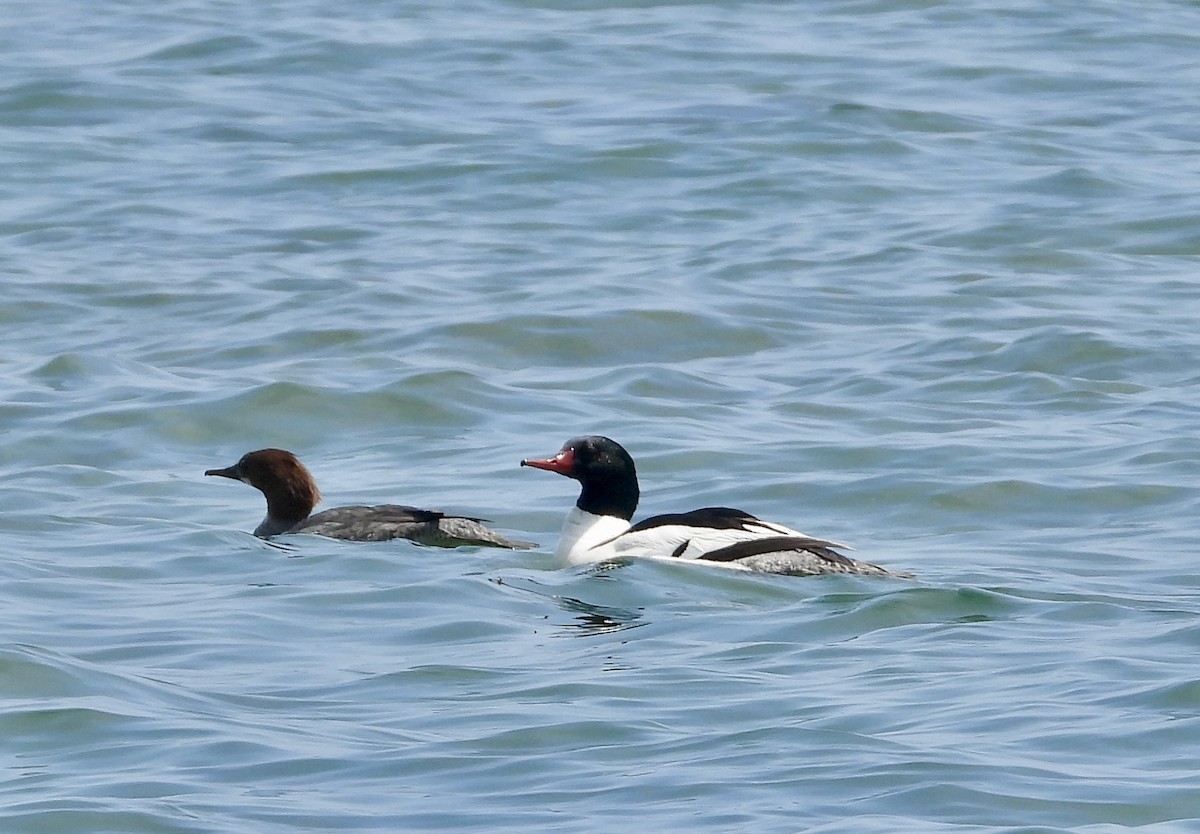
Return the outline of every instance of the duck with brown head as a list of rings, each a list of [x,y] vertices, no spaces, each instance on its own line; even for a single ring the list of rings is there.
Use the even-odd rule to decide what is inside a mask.
[[[267,500],[267,515],[255,530],[254,535],[265,538],[286,533],[306,533],[347,540],[376,541],[403,538],[423,544],[446,547],[467,546],[487,546],[511,549],[526,549],[537,547],[534,543],[510,539],[494,532],[483,525],[485,519],[454,515],[397,504],[339,507],[311,515],[321,496],[311,473],[291,452],[279,449],[262,449],[245,454],[236,464],[226,468],[206,470],[205,475],[218,476],[242,481],[260,490]]]

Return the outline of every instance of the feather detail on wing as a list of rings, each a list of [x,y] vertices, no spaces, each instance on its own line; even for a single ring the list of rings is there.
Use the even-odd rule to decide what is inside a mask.
[[[723,507],[708,507],[683,513],[658,515],[644,520],[615,537],[596,546],[610,548],[615,556],[657,555],[662,556],[669,554],[680,559],[712,559],[708,554],[746,543],[783,538],[806,541],[834,553],[830,548],[853,549],[844,545],[814,538],[785,526],[762,520],[744,511]],[[714,561],[728,561],[740,557],[732,556]]]

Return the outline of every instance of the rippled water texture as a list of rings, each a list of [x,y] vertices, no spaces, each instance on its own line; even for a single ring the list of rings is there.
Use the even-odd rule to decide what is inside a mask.
[[[1043,832],[1190,831],[1200,827],[1200,570],[1196,563],[1200,219],[1200,7],[1184,2],[445,3],[10,3],[0,30],[1,384],[0,828],[5,832],[122,832],[464,831]],[[516,465],[584,432],[617,437],[639,460],[643,514],[729,504],[856,547],[855,556],[919,575],[915,581],[765,576],[654,563],[565,570],[551,556],[573,483]],[[263,501],[250,487],[201,474],[265,445],[292,449],[313,468],[330,505],[395,501],[486,516],[497,529],[541,543],[534,553],[252,538]]]

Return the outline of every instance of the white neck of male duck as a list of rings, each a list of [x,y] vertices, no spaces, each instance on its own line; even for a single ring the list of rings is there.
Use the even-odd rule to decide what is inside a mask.
[[[600,546],[630,529],[630,521],[613,515],[597,515],[575,506],[569,510],[564,521],[555,555],[569,564],[584,564],[602,560],[611,555]]]
[[[596,547],[628,530],[640,497],[635,465],[630,455],[616,442],[599,435],[572,439],[552,458],[522,460],[522,465],[554,472],[579,481],[581,489],[576,505],[567,513],[556,552],[559,557],[573,563],[590,562],[605,558],[604,552]]]

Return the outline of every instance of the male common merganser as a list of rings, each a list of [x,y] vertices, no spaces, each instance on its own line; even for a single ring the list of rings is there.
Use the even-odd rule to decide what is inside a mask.
[[[206,470],[205,476],[219,476],[242,481],[260,490],[267,499],[267,515],[253,534],[265,538],[285,533],[308,533],[339,539],[362,541],[376,541],[404,538],[428,545],[447,547],[472,545],[519,549],[536,548],[534,543],[508,539],[488,529],[480,523],[486,519],[452,515],[401,505],[351,506],[331,509],[309,516],[321,497],[311,473],[291,452],[270,448],[247,453],[232,467]]]
[[[879,566],[849,558],[834,549],[847,546],[814,538],[784,526],[764,521],[745,512],[725,507],[708,507],[683,513],[654,516],[630,526],[640,495],[634,460],[621,445],[604,436],[589,436],[572,439],[553,458],[521,460],[521,465],[556,472],[581,482],[581,492],[575,507],[567,514],[557,550],[558,557],[573,565],[635,556],[673,558],[758,571],[801,576],[835,573],[864,574],[911,578],[910,574],[893,572]]]

